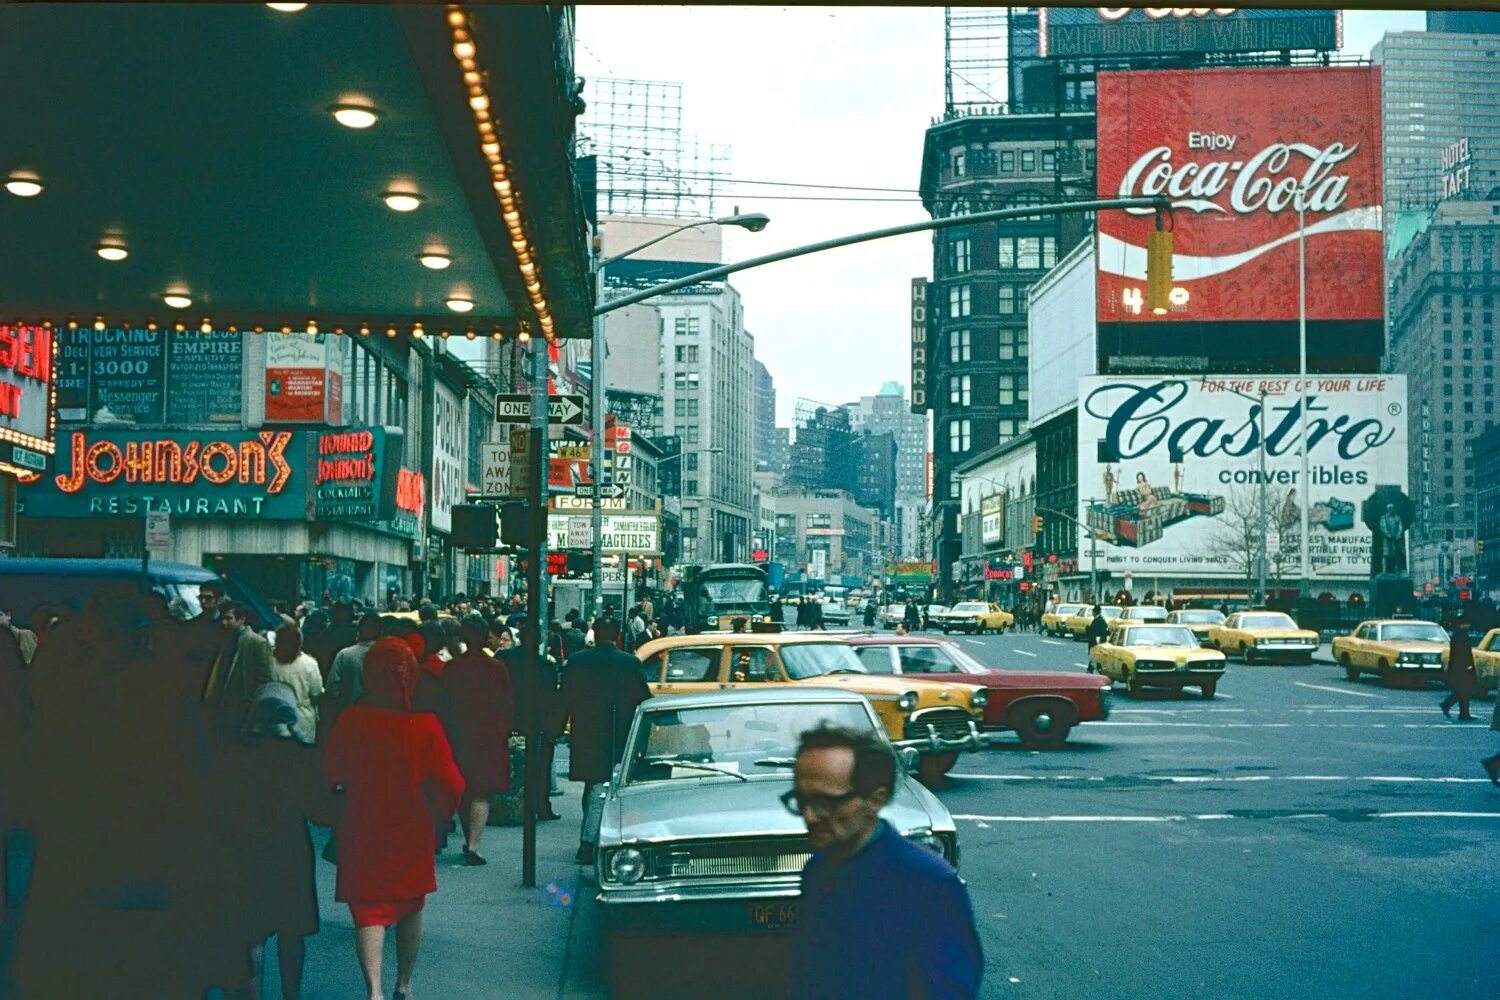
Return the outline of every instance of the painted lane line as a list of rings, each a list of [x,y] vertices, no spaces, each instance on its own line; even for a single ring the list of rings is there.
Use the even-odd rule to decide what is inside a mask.
[[[1038,654],[1021,649],[1014,649],[1012,652],[1034,658],[1038,656]]]
[[[1322,729],[1384,729],[1391,728],[1448,730],[1462,732],[1472,732],[1477,730],[1450,723],[1295,723],[1207,722],[1184,722],[1155,720],[1145,721],[1119,721],[1113,720],[1087,722],[1089,727],[1147,728],[1191,728],[1214,729],[1281,728]]]
[[[1089,775],[1064,775],[982,774],[955,772],[949,772],[953,778],[995,781],[1079,781],[1102,782],[1121,778],[1175,784],[1217,784],[1260,783],[1277,781],[1296,782],[1315,782],[1423,784],[1458,784],[1485,783],[1489,779],[1480,777],[1360,776],[1334,775],[1231,775],[1227,776],[1119,775],[1111,776]]]
[[[1296,681],[1295,685],[1304,688],[1347,695],[1384,700],[1383,696],[1370,692],[1347,689]]]
[[[1064,643],[1055,639],[1047,639],[1045,638],[1040,640],[1042,643],[1056,646],[1067,645]]]
[[[1176,823],[1194,821],[1220,821],[1238,819],[1285,820],[1328,819],[1338,818],[1331,812],[1308,812],[1273,816],[1237,816],[1230,814],[1136,815],[1078,815],[1020,816],[956,814],[953,819],[987,824],[1004,823]],[[1396,811],[1361,814],[1364,819],[1476,819],[1493,820],[1500,819],[1500,812],[1438,811]]]

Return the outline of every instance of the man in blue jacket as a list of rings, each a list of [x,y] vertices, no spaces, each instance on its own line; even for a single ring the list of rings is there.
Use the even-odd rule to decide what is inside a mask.
[[[792,940],[788,996],[794,1000],[910,1000],[965,1000],[978,996],[984,961],[966,888],[954,869],[931,849],[907,841],[877,816],[894,789],[896,760],[889,746],[875,733],[825,726],[803,733],[796,761],[794,789],[782,801],[806,822],[814,854],[805,867],[798,920]],[[892,914],[899,914],[900,932],[892,933]]]

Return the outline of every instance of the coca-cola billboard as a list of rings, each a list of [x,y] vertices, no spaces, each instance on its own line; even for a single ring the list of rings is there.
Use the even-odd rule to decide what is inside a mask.
[[[1099,323],[1162,322],[1286,321],[1299,319],[1298,272],[1299,214],[1304,227],[1308,321],[1382,320],[1383,314],[1380,99],[1379,69],[1368,67],[1285,68],[1102,73],[1098,75],[1098,188],[1101,197],[1167,195],[1172,199],[1174,243],[1172,309],[1163,316],[1144,308],[1146,239],[1157,223],[1151,209],[1100,213],[1097,226]]]

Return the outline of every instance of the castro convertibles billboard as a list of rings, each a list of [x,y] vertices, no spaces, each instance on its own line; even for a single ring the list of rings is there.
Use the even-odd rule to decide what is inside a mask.
[[[1173,202],[1173,308],[1163,316],[1143,308],[1147,235],[1156,225],[1152,210],[1101,211],[1097,226],[1099,323],[1156,322],[1296,321],[1299,317],[1298,274],[1299,205],[1304,213],[1308,321],[1383,321],[1383,260],[1379,70],[1372,67],[1309,67],[1105,73],[1098,74],[1098,190],[1101,197],[1167,195]]]
[[[1308,379],[1309,484],[1302,485],[1298,377],[1087,376],[1079,381],[1079,495],[1086,522],[1099,540],[1099,567],[1115,572],[1245,579],[1259,550],[1261,488],[1265,485],[1271,578],[1294,579],[1300,571],[1300,504],[1308,496],[1312,568],[1315,579],[1369,579],[1371,533],[1361,520],[1361,505],[1380,486],[1407,487],[1407,406],[1405,377],[1389,375],[1315,375]],[[1263,417],[1258,400],[1263,392],[1267,400]]]

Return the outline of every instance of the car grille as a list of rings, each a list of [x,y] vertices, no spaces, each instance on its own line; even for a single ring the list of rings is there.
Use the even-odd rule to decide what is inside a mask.
[[[698,844],[660,849],[655,852],[652,868],[652,878],[730,877],[739,876],[799,875],[812,854],[802,838],[784,838],[775,840]]]
[[[1436,652],[1425,652],[1421,653],[1411,652],[1399,654],[1398,660],[1402,662],[1428,664],[1439,664],[1441,661],[1441,654]]]
[[[1137,661],[1136,666],[1137,671],[1142,672],[1146,672],[1153,671],[1160,672],[1164,671],[1169,672],[1174,670],[1176,665],[1174,662],[1160,661]]]
[[[971,716],[962,709],[955,708],[925,710],[916,713],[906,727],[906,737],[919,739],[927,737],[929,725],[935,727],[939,736],[945,739],[962,739],[968,736]]]

